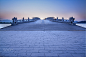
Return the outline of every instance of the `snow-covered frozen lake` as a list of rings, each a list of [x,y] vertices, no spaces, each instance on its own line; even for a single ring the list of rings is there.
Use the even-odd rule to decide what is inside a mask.
[[[86,28],[86,24],[77,24],[75,25],[80,26]]]
[[[11,26],[11,24],[0,24],[0,29],[8,26]]]

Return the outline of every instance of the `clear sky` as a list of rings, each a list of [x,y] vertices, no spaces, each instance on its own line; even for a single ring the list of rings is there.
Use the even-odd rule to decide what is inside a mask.
[[[64,17],[66,19],[73,16],[76,20],[86,20],[86,15],[85,17],[86,13],[86,9],[84,8],[86,8],[85,3],[86,5],[86,0],[0,0],[0,19],[12,19],[13,17],[17,17],[18,19],[22,19],[23,17],[26,18],[31,17],[29,18],[36,17],[41,17],[39,18],[43,19],[47,17],[56,17],[60,18]]]

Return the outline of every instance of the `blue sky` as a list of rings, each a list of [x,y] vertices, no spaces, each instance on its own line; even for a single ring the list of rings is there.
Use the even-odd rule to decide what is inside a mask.
[[[12,19],[13,17],[17,17],[19,19],[24,18],[22,17],[26,18],[31,17],[29,18],[36,17],[41,17],[39,18],[43,19],[47,17],[56,17],[60,18],[65,17],[63,18],[67,19],[72,16],[75,17],[76,20],[86,20],[86,15],[85,17],[86,12],[85,8],[86,8],[85,6],[86,0],[0,0],[0,18],[7,19]]]

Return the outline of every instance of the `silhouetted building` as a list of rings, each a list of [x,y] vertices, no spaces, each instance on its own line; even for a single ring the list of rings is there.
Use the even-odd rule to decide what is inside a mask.
[[[54,20],[54,17],[48,17],[45,19],[50,20]]]
[[[38,17],[33,17],[33,20],[37,21],[35,20],[40,20],[40,18]]]

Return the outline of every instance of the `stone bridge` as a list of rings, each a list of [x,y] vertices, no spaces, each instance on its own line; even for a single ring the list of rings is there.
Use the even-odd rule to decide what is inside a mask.
[[[52,22],[48,20],[39,20],[34,22],[28,23],[24,23],[13,26],[7,27],[3,29],[0,30],[1,31],[84,31],[86,29],[81,27],[80,27],[76,25],[71,25],[66,23]]]
[[[85,43],[86,39],[86,28],[83,28],[75,25],[65,24],[67,23],[52,22],[48,20],[36,20],[38,21],[28,23],[24,23],[8,27],[1,29],[0,30],[0,57],[86,57],[86,41]]]

